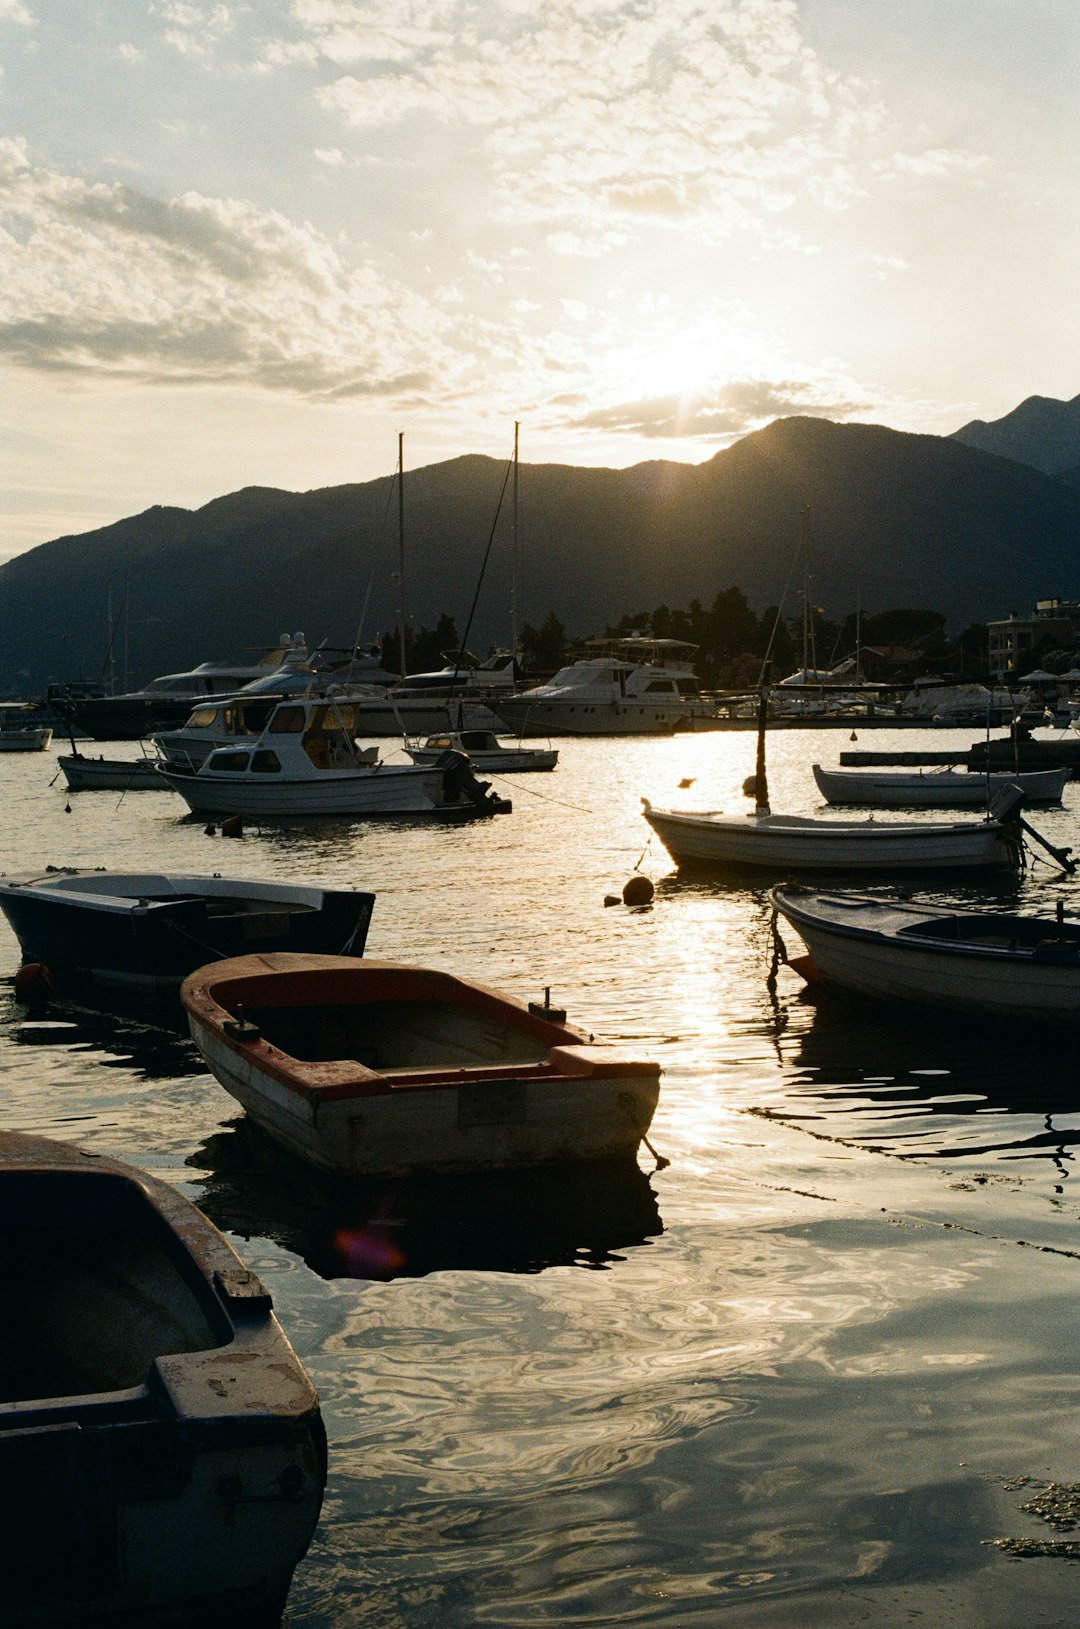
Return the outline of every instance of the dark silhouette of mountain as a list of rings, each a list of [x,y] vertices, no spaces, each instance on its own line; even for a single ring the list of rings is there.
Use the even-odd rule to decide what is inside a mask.
[[[940,610],[953,627],[1025,607],[1038,596],[1080,596],[1080,488],[951,438],[911,435],[875,426],[788,417],[746,438],[698,467],[656,460],[625,470],[525,464],[520,471],[521,609],[535,626],[553,610],[573,637],[596,633],[623,615],[711,600],[719,590],[738,584],[759,609],[778,602],[789,584],[785,609],[799,613],[801,513],[808,506],[811,594],[833,616],[912,604]],[[399,595],[396,490],[391,479],[297,493],[258,488],[240,490],[194,511],[157,507],[94,532],[47,543],[0,566],[0,684],[7,690],[101,670],[106,651],[109,596],[116,622],[115,680],[131,682],[272,644],[282,632],[305,630],[310,641],[348,647],[360,629],[367,640],[396,626]],[[474,454],[405,474],[406,605],[414,622],[432,628],[442,612],[452,616],[462,637],[490,544],[470,645],[479,651],[508,639],[511,561],[508,471],[504,463]]]
[[[1041,396],[1031,396],[1008,414],[995,421],[974,420],[954,433],[954,438],[981,450],[1028,464],[1046,473],[1062,474],[1080,465],[1080,394],[1069,402]]]

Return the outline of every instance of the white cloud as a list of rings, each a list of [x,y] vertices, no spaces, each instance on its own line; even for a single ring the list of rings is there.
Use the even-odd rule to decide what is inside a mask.
[[[28,7],[19,0],[0,0],[0,21],[5,21],[28,27],[34,26],[36,19]]]
[[[372,267],[347,264],[325,235],[239,200],[208,198],[192,191],[166,202],[119,183],[103,184],[33,166],[23,143],[3,140],[0,144],[0,354],[26,367],[185,383],[237,380],[314,396],[392,393],[406,379],[413,388],[435,364],[451,379],[461,372],[446,344],[438,308],[383,279]]]

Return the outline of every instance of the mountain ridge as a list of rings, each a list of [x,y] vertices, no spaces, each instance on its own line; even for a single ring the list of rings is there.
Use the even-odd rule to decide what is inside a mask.
[[[793,576],[808,508],[810,588],[830,615],[914,605],[940,610],[955,627],[1025,607],[1038,597],[1080,595],[1080,486],[960,440],[802,416],[777,420],[696,466],[654,459],[624,470],[550,464],[520,466],[522,578],[517,603],[535,626],[553,610],[574,638],[596,633],[621,616],[712,600],[718,591],[737,584],[759,610],[801,590],[802,568]],[[192,511],[159,505],[91,532],[58,538],[0,565],[0,686],[33,686],[101,669],[108,641],[108,611],[128,607],[113,658],[124,648],[130,683],[275,641],[282,631],[305,630],[312,643],[347,644],[394,628],[400,594],[394,476],[297,493],[270,487],[240,488]],[[412,621],[431,627],[446,612],[462,634],[490,544],[490,556],[469,641],[476,650],[509,639],[511,521],[506,462],[475,453],[405,473],[406,604]]]

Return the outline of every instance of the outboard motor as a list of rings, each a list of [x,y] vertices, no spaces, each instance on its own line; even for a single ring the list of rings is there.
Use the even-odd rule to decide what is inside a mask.
[[[454,749],[448,749],[440,753],[433,766],[442,772],[444,797],[448,803],[469,802],[480,812],[486,815],[512,812],[512,802],[490,791],[490,783],[478,779],[466,754]]]

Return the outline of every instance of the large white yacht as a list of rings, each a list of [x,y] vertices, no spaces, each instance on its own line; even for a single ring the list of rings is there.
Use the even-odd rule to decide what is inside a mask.
[[[712,718],[715,708],[702,695],[690,661],[697,646],[683,641],[635,635],[613,640],[593,640],[586,643],[587,656],[560,669],[549,682],[496,701],[499,717],[517,733],[524,736],[662,734],[695,727],[695,720]]]

